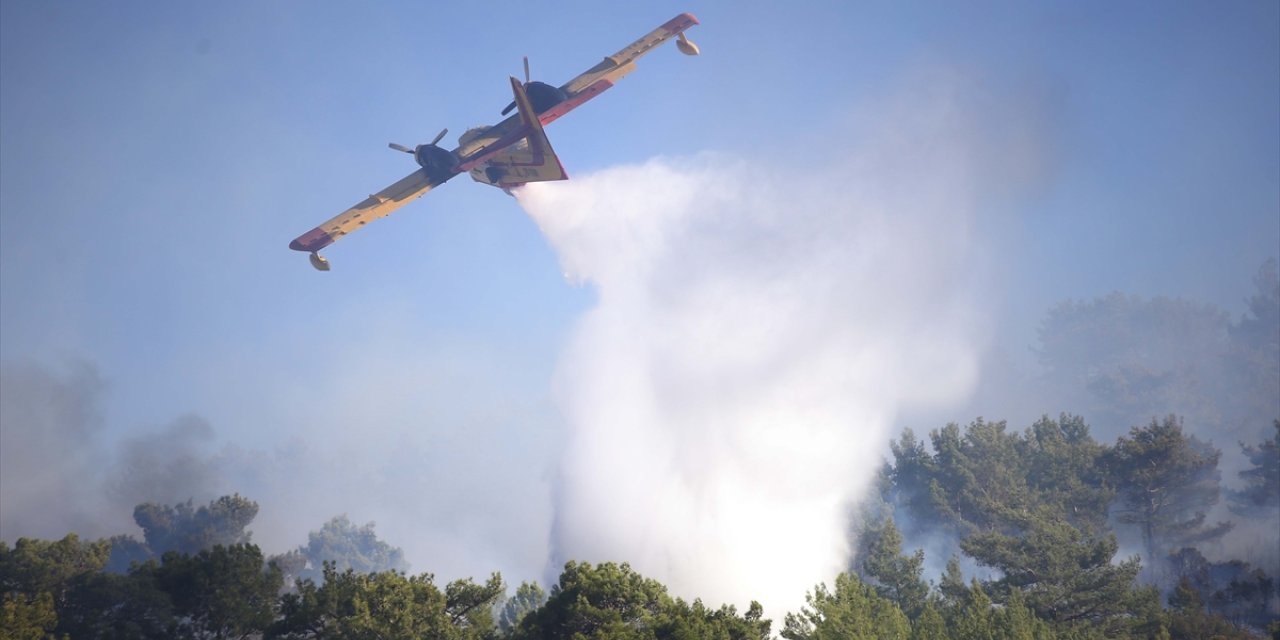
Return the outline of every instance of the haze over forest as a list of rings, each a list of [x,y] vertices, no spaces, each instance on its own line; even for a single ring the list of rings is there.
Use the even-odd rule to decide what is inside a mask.
[[[977,398],[989,398],[997,385],[1012,384],[1019,404],[1035,399],[1051,407],[1075,407],[1062,420],[1087,424],[1088,434],[1104,445],[1129,434],[1129,429],[1170,420],[1215,456],[1213,498],[1200,503],[1209,523],[1229,523],[1230,527],[1197,543],[1198,551],[1210,562],[1243,561],[1275,577],[1280,559],[1275,531],[1280,524],[1280,506],[1268,495],[1254,508],[1236,509],[1251,483],[1247,472],[1259,463],[1255,456],[1274,437],[1265,416],[1280,414],[1280,399],[1275,392],[1280,361],[1280,289],[1273,260],[1254,273],[1255,291],[1238,314],[1189,300],[1112,293],[1092,300],[1062,302],[1044,315],[1035,352],[1042,367],[1031,375],[1013,376],[1007,368],[979,380]],[[30,537],[53,539],[72,532],[88,538],[127,534],[138,537],[139,529],[124,523],[140,504],[202,503],[233,491],[272,504],[310,493],[298,486],[326,475],[308,467],[305,450],[262,452],[225,445],[218,449],[215,428],[197,416],[182,416],[154,434],[114,442],[104,439],[99,407],[110,385],[91,365],[81,362],[57,370],[32,364],[3,367],[3,425],[3,540]],[[882,525],[886,513],[898,523],[904,550],[923,549],[926,578],[941,579],[947,559],[964,556],[966,574],[995,579],[1000,571],[977,565],[960,550],[964,533],[931,511],[899,502],[906,495],[901,488],[885,493],[855,494],[843,528],[850,543]],[[1135,529],[1120,525],[1111,515],[1121,546],[1116,557],[1142,556],[1142,581],[1172,590],[1177,574],[1162,553],[1153,559]],[[884,443],[874,449],[891,475],[912,437],[894,429],[891,454]],[[405,562],[397,539],[368,569],[431,570]],[[936,453],[944,424],[914,425],[921,443]],[[1014,435],[1032,424],[982,422],[981,418],[962,433],[987,424]],[[654,479],[639,468],[616,481],[647,487]],[[674,573],[677,592],[692,597],[700,593]],[[850,548],[841,570],[855,568],[859,559]],[[254,540],[270,539],[269,531],[253,526]],[[278,554],[291,548],[268,544],[264,550]],[[307,575],[318,578],[319,555]],[[547,558],[550,572],[564,559]],[[352,527],[344,515],[334,514],[342,526]],[[307,523],[313,537],[322,522]],[[713,578],[702,589],[715,590]]]
[[[379,537],[372,523],[360,526],[339,515],[311,532],[303,545],[268,557],[251,544],[259,504],[241,496],[224,496],[205,505],[140,503],[131,513],[142,532],[84,544],[73,534],[55,543],[21,538],[14,549],[0,541],[0,584],[5,590],[4,624],[11,629],[43,629],[78,635],[124,633],[130,637],[206,637],[200,634],[264,633],[267,638],[312,638],[377,632],[382,637],[531,638],[564,637],[740,638],[806,640],[821,638],[1093,638],[1255,638],[1264,630],[1280,634],[1280,598],[1274,578],[1280,558],[1280,419],[1272,421],[1271,435],[1238,444],[1239,469],[1223,474],[1222,453],[1193,424],[1249,435],[1260,411],[1280,410],[1270,388],[1280,377],[1280,280],[1271,261],[1259,270],[1247,311],[1235,320],[1205,304],[1117,295],[1056,306],[1042,323],[1040,356],[1046,371],[1033,386],[1047,394],[1059,384],[1096,412],[1123,422],[1133,412],[1172,403],[1185,411],[1137,424],[1112,442],[1096,439],[1081,415],[1044,416],[1023,430],[983,419],[931,429],[921,440],[908,428],[897,435],[870,494],[861,496],[845,530],[856,546],[837,575],[807,590],[803,608],[772,612],[753,599],[741,609],[689,600],[689,578],[677,572],[668,585],[626,565],[569,562],[545,583],[509,583],[496,573],[486,581],[453,580],[442,590],[428,571],[410,578],[402,550]],[[24,381],[24,403],[6,403],[5,420],[32,418],[38,405],[72,409],[73,383],[33,369],[3,382]],[[231,456],[175,458],[133,442],[107,478],[115,493],[130,486],[132,463],[230,468]],[[1075,358],[1099,343],[1112,358],[1101,364]],[[1153,361],[1150,344],[1182,344]],[[700,588],[715,591],[718,582],[709,579]],[[231,605],[218,590],[238,594]]]

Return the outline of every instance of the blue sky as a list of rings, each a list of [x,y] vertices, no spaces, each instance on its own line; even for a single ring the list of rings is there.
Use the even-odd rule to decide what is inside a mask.
[[[1039,317],[1056,301],[1121,292],[1203,299],[1239,315],[1255,269],[1280,251],[1280,5],[1262,0],[1227,3],[773,3],[446,3],[228,2],[207,4],[4,2],[0,8],[0,362],[33,362],[57,371],[71,361],[89,361],[108,384],[101,397],[103,452],[123,436],[153,433],[185,413],[204,417],[218,434],[207,446],[262,450],[398,438],[415,429],[441,465],[520,461],[520,449],[548,450],[527,476],[547,478],[560,439],[552,378],[570,335],[596,300],[592,287],[565,282],[559,257],[515,200],[461,178],[329,249],[333,272],[315,273],[289,240],[416,168],[386,142],[411,145],[496,120],[526,54],[536,78],[559,84],[681,11],[692,11],[703,23],[689,32],[704,54],[691,60],[666,47],[647,56],[619,86],[547,129],[571,177],[650,160],[714,152],[803,173],[857,152],[859,142],[878,133],[877,106],[947,70],[992,118],[1018,122],[1029,157],[974,157],[977,170],[1024,177],[984,203],[1003,212],[977,226],[989,236],[984,305],[997,346],[1025,358]],[[395,531],[395,511],[336,500],[324,508]],[[421,546],[414,569],[433,570]],[[295,528],[271,540],[302,539]]]

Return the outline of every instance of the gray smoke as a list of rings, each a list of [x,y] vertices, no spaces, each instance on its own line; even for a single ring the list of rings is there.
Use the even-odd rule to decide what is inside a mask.
[[[215,431],[205,420],[195,416],[182,417],[157,430],[119,439],[101,417],[107,385],[94,366],[77,360],[58,368],[27,362],[0,366],[0,467],[0,539],[11,541],[19,537],[58,538],[73,532],[89,539],[137,531],[130,517],[135,506],[146,501],[171,504],[191,499],[202,502],[232,491],[225,469],[227,459],[213,450]]]
[[[83,531],[86,536],[108,531],[112,528],[95,490],[102,480],[100,462],[106,446],[102,441],[102,422],[98,401],[106,385],[94,366],[83,362],[70,362],[60,372],[30,363],[8,364],[0,368],[0,509],[0,539],[11,540],[20,536],[61,536],[70,531]]]

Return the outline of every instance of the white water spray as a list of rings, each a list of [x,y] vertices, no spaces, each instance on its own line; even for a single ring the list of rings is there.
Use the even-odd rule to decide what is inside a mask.
[[[743,605],[756,598],[775,619],[803,604],[804,592],[846,568],[849,550],[848,511],[873,478],[899,406],[958,400],[972,389],[985,336],[977,310],[980,254],[972,236],[977,198],[973,122],[948,94],[924,109],[890,109],[885,131],[864,148],[801,176],[722,155],[656,160],[524,189],[519,198],[558,253],[568,279],[595,285],[599,303],[583,317],[561,362],[556,393],[572,434],[562,464],[557,550],[565,559],[630,562],[639,572],[665,582],[678,596]]]

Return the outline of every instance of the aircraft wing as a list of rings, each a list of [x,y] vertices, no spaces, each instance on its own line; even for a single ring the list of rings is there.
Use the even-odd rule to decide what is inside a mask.
[[[680,50],[689,55],[698,55],[698,48],[686,39],[683,34],[685,30],[700,23],[692,14],[683,13],[670,20],[611,56],[559,87],[568,96],[564,101],[539,114],[541,124],[547,125],[610,88],[620,79],[635,70],[636,60],[672,38],[678,38]]]
[[[388,187],[374,194],[313,229],[293,240],[290,244],[290,248],[299,251],[315,252],[331,244],[340,238],[362,227],[369,222],[386,216],[445,181],[441,180],[431,181],[424,169],[419,169]]]
[[[645,54],[672,38],[677,37],[690,27],[698,24],[698,20],[691,14],[683,13],[670,20],[611,56],[606,57],[604,61],[565,84],[562,88],[566,93],[574,94],[603,77],[612,76],[614,72],[624,69],[629,73],[632,69],[627,67]],[[610,77],[612,81],[617,77]]]

